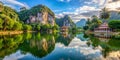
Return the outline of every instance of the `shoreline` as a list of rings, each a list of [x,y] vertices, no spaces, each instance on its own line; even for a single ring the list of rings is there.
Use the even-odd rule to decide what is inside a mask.
[[[92,31],[85,31],[86,34],[96,34],[96,32]],[[113,35],[119,35],[120,33],[120,32],[109,32]],[[102,32],[97,32],[100,33]]]
[[[27,32],[21,31],[0,31],[0,35],[12,35],[25,33],[28,32],[26,33],[36,32],[34,31],[25,31]]]

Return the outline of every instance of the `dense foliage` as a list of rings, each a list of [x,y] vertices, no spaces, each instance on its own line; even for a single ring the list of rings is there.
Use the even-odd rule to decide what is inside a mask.
[[[105,8],[103,8],[101,12],[100,16],[102,19],[106,19],[110,18],[110,14],[108,10]]]
[[[109,23],[109,27],[113,29],[120,29],[120,20],[111,20]]]
[[[20,23],[19,18],[17,12],[13,9],[9,7],[1,5],[3,7],[0,7],[2,9],[0,13],[0,30],[5,30],[3,31],[8,30],[21,30],[22,28],[22,23]],[[18,26],[19,26],[19,27],[18,28]]]
[[[102,21],[96,16],[92,16],[92,17],[91,21],[89,18],[86,23],[86,26],[83,27],[84,30],[89,30],[93,31],[95,27],[96,29],[101,23],[102,25]]]

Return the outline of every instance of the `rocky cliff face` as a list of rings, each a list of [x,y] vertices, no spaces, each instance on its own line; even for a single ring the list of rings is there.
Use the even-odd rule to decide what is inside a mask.
[[[27,20],[27,23],[37,23],[48,24],[48,23],[52,25],[56,24],[55,23],[54,18],[55,20],[55,18],[46,12],[42,12],[44,13],[37,13],[37,16],[32,15],[28,17],[30,18]]]
[[[20,17],[21,18],[25,18],[23,20],[24,22],[29,23],[35,23],[48,24],[48,23],[54,26],[55,22],[55,18],[54,14],[50,9],[43,5],[40,5],[36,6],[32,8],[29,10],[25,11],[21,11],[19,15]],[[29,16],[28,17],[24,17],[26,18],[23,17],[25,16]],[[24,14],[21,14],[22,13]]]
[[[65,15],[63,18],[59,19],[56,20],[56,22],[60,27],[64,26],[71,27],[69,28],[74,27],[76,26],[72,20],[68,15]]]

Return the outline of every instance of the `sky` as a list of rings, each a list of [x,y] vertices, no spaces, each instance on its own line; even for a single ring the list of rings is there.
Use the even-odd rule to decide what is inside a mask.
[[[54,12],[57,18],[60,18],[64,16],[65,15],[69,15],[73,20],[75,22],[79,21],[81,19],[86,18],[84,19],[91,17],[93,15],[99,15],[99,11],[103,8],[105,7],[109,9],[109,10],[113,10],[117,11],[120,10],[120,0],[0,0],[0,1],[4,3],[4,5],[9,6],[18,11],[20,11],[18,10],[22,7],[25,7],[29,9],[34,6],[40,4],[46,5],[48,7]]]

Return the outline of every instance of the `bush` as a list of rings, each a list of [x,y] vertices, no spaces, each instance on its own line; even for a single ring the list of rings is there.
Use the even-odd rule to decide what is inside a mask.
[[[23,30],[32,30],[32,29],[31,25],[23,25]]]

